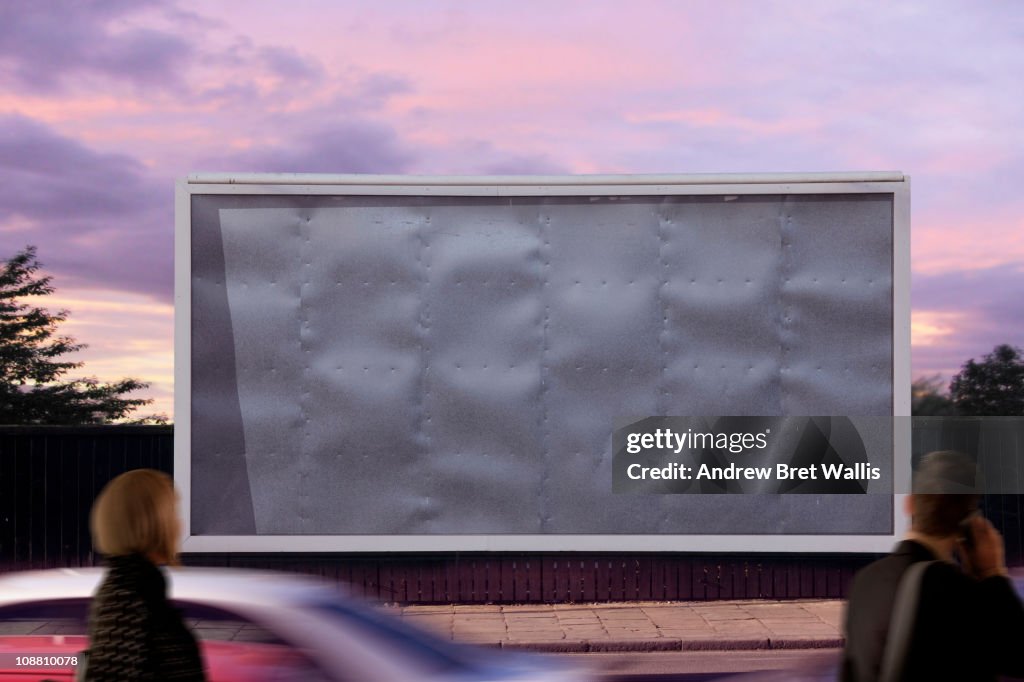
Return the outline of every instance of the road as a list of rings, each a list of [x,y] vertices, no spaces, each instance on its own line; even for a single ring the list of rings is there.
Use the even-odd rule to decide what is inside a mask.
[[[838,649],[820,650],[789,650],[678,652],[603,653],[572,654],[565,656],[575,663],[599,672],[601,682],[698,682],[721,679],[730,673],[739,673],[755,671],[812,670],[818,674],[807,676],[807,680],[833,680],[835,675],[831,670],[822,677],[821,671],[838,658]],[[798,679],[788,674],[778,679]]]

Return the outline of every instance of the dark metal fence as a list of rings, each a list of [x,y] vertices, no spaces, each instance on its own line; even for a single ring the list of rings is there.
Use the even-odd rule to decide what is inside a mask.
[[[190,554],[183,558],[187,564],[271,569],[312,574],[351,584],[355,592],[378,600],[408,603],[494,603],[677,600],[828,598],[845,596],[852,574],[876,556],[850,555],[621,553],[522,553],[350,554]],[[90,565],[99,563],[91,545],[87,518],[94,498],[106,482],[126,470],[147,467],[173,472],[173,428],[165,427],[108,426],[104,427],[0,427],[0,571]],[[986,499],[986,512],[1005,533],[1009,557],[1021,562],[1020,502],[1018,496],[994,496]]]
[[[89,512],[94,499],[105,484],[119,474],[131,469],[148,467],[171,472],[173,465],[173,429],[169,427],[100,426],[94,427],[0,427],[0,569],[92,565],[95,560],[88,525]]]
[[[843,598],[853,573],[873,557],[835,556],[795,557],[788,555],[633,554],[521,553],[480,554],[472,553],[449,553],[441,555],[348,556],[342,555],[276,557],[246,555],[190,556],[188,564],[274,569],[314,574],[349,584],[356,593],[383,601],[405,603],[497,603],[643,601],[744,599]]]

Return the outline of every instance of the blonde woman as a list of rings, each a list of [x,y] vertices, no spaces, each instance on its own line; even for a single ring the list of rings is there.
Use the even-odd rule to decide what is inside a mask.
[[[195,637],[168,601],[166,580],[159,566],[177,564],[180,529],[177,511],[177,498],[171,478],[157,470],[139,469],[120,475],[104,488],[93,506],[91,524],[94,546],[106,557],[109,569],[92,602],[89,626],[90,647],[85,658],[85,670],[80,672],[81,679],[98,682],[112,681],[127,682],[146,680],[205,680],[204,669]]]

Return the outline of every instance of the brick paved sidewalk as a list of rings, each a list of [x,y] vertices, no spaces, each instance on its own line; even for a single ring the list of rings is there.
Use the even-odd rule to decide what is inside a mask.
[[[842,647],[841,621],[844,602],[837,600],[796,601],[756,601],[682,602],[639,602],[615,604],[573,604],[505,606],[483,605],[408,606],[398,609],[405,621],[460,642],[552,652],[722,650],[824,648]]]

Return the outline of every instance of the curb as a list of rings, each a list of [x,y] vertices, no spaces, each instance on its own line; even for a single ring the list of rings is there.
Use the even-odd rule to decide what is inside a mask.
[[[681,651],[720,651],[743,650],[759,650],[772,648],[770,640],[766,637],[754,638],[698,638],[682,641]]]
[[[771,649],[813,649],[842,648],[845,644],[845,639],[842,637],[820,638],[812,638],[791,637],[787,638],[778,638],[771,640]]]
[[[683,640],[673,638],[573,640],[507,641],[480,643],[485,645],[505,649],[551,653],[655,652],[676,651],[733,651],[815,649],[841,648],[845,643],[842,637],[807,638],[796,637],[776,638],[700,638]]]

